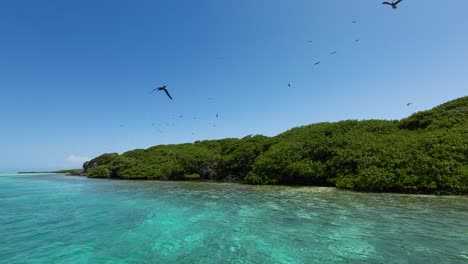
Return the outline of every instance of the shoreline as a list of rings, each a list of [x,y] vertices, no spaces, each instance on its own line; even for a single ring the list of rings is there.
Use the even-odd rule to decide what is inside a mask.
[[[198,179],[194,180],[188,179],[175,180],[173,179],[169,180],[153,179],[140,179],[118,178],[94,177],[89,177],[86,175],[78,175],[67,173],[55,173],[57,174],[61,174],[65,176],[81,177],[94,180],[105,180],[116,181],[141,182],[164,183],[194,183],[217,184],[232,184],[262,188],[263,187],[277,187],[300,188],[328,188],[346,192],[358,193],[377,194],[390,194],[418,196],[422,196],[427,195],[440,197],[438,196],[468,196],[468,192],[464,193],[435,192],[434,193],[424,192],[394,192],[384,191],[380,192],[370,191],[364,191],[347,189],[329,185],[328,186],[320,185],[296,185],[278,184],[260,185],[250,184],[245,181],[212,180]]]

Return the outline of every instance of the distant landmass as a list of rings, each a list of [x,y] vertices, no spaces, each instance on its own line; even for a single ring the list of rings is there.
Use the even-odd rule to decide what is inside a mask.
[[[450,194],[468,193],[468,95],[441,105],[427,111],[418,112],[401,120],[349,120],[332,123],[319,123],[295,128],[273,137],[258,135],[217,140],[207,140],[175,145],[160,145],[144,149],[137,149],[120,154],[112,153],[104,154],[84,163],[82,174],[88,177],[134,179],[175,180],[188,180],[238,181],[250,184],[270,184],[331,186],[358,191],[378,192],[425,193]]]
[[[19,174],[35,174],[52,173],[57,173],[68,174],[77,175],[82,173],[84,171],[81,169],[70,169],[66,170],[50,171],[45,171],[41,172],[37,171],[24,171],[16,172]]]

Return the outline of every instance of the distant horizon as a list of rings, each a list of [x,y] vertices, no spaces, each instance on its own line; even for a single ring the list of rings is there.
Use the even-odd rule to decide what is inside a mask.
[[[466,95],[468,64],[467,1],[455,0],[443,5],[433,0],[425,1],[423,5],[415,1],[402,1],[395,10],[379,1],[358,0],[348,5],[339,0],[319,1],[234,1],[156,1],[144,0],[135,3],[109,0],[91,1],[41,2],[27,0],[5,2],[0,11],[0,37],[2,41],[0,68],[0,117],[3,123],[0,139],[0,170],[55,170],[80,166],[87,159],[107,152],[118,152],[164,144],[173,144],[256,134],[274,136],[296,126],[352,119],[373,119],[398,120],[411,114]],[[169,99],[164,92],[151,90],[165,85],[173,100]]]
[[[38,170],[34,169],[30,170],[24,170],[18,169],[4,172],[0,171],[0,174],[7,174],[23,172],[48,172],[61,170],[76,169],[82,169],[82,167],[78,168],[63,168],[49,169],[48,171],[44,170]],[[343,120],[340,120],[336,121],[325,121],[314,123],[301,125],[303,126],[326,122],[334,122],[345,121]],[[172,143],[166,145],[192,143],[196,141],[191,141],[193,142],[184,142]],[[116,153],[120,154],[133,149],[127,149],[129,150],[124,150],[121,152],[106,152],[109,153]],[[222,138],[217,138],[219,139],[200,139],[203,140],[217,140]],[[285,132],[286,130],[284,131],[270,137],[273,137]],[[390,120],[400,120],[398,119],[387,119]],[[373,120],[371,119],[361,119],[364,120]],[[352,119],[345,119],[348,120],[354,120]],[[287,130],[292,129],[291,127]],[[241,137],[236,137],[237,138],[243,138]],[[230,137],[230,138],[234,138],[234,137]],[[430,109],[425,109],[428,110]],[[254,134],[257,135],[259,134]],[[105,153],[100,153],[103,154]],[[96,157],[91,157],[94,158]]]
[[[82,169],[82,166],[72,168],[61,168],[45,170],[19,170],[8,172],[0,172],[0,174],[16,173],[23,172],[46,173],[50,173],[54,171],[79,169]],[[376,120],[397,121],[408,117],[418,112],[415,112],[405,117],[398,119],[378,119],[374,118],[368,119],[344,119],[336,121],[326,121],[314,123],[307,124],[296,126],[297,127],[312,125],[322,123],[332,123],[344,121],[349,120],[356,120],[360,121],[371,120]],[[194,143],[195,141],[191,142],[184,142],[165,144],[157,144],[160,145],[172,145],[190,143]],[[279,135],[291,129],[296,127],[292,127],[275,135],[269,136],[267,137],[274,137]],[[134,149],[128,149],[121,152],[105,152],[108,153],[116,153],[121,154],[125,152],[133,150]],[[440,103],[428,109],[417,111],[420,112],[429,110],[440,105]],[[224,138],[208,139],[199,139],[202,140],[219,140]],[[88,161],[104,153],[101,153],[98,155],[90,158]],[[227,137],[230,138],[243,138],[241,137]],[[460,98],[460,97],[449,100],[450,101]],[[260,134],[251,134],[254,135],[262,135]],[[157,145],[147,146],[150,147]],[[267,136],[266,134],[262,136]],[[443,102],[442,104],[447,102]],[[249,135],[244,135],[247,136]]]

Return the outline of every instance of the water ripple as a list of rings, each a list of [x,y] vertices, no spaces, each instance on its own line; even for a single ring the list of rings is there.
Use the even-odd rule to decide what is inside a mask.
[[[468,263],[468,196],[419,196],[392,194],[368,194],[340,191],[333,188],[318,188],[238,185],[234,184],[97,180],[59,175],[3,175],[0,179],[0,263],[426,263]]]

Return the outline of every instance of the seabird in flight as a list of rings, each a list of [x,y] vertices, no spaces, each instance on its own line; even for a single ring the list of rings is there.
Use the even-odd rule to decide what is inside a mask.
[[[394,2],[389,3],[391,2],[384,2],[381,4],[393,6],[392,7],[393,9],[397,9],[397,5],[403,0],[398,0]]]
[[[166,85],[164,85],[164,86],[156,88],[154,88],[152,92],[159,91],[164,91],[168,97],[172,100],[173,100],[166,88]]]

